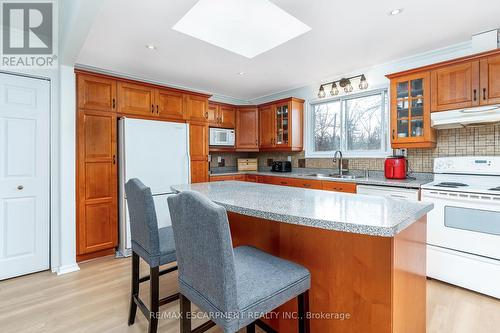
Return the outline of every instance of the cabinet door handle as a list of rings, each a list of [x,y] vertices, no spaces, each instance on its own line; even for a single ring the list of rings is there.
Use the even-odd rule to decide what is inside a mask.
[[[159,116],[159,105],[156,105],[156,112]]]
[[[473,100],[476,101],[477,99],[477,91],[475,88],[473,91]]]
[[[483,88],[483,100],[486,100],[487,99],[486,92],[486,88]]]
[[[304,187],[311,187],[311,184],[303,184]]]
[[[395,131],[393,128],[392,135],[392,139],[395,140]]]
[[[154,113],[154,106],[152,103],[151,108],[151,112]]]
[[[258,144],[258,140],[255,140],[255,144],[257,147]]]
[[[208,112],[205,112],[205,118],[208,119]]]
[[[22,185],[20,185],[18,186],[17,187],[18,190],[23,190],[24,188],[24,186]]]
[[[112,158],[112,162],[114,166],[116,163],[116,155],[113,155]]]
[[[114,97],[112,100],[112,108],[115,109],[116,107],[116,101]]]

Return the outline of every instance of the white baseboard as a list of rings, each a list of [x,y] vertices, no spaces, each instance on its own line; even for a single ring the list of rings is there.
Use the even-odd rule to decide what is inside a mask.
[[[80,269],[77,263],[69,265],[67,265],[58,267],[56,270],[57,275],[61,275],[74,272],[81,270]]]

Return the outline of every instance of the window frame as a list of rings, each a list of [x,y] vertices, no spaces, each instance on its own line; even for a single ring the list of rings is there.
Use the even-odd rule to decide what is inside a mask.
[[[314,100],[307,104],[305,122],[305,158],[333,158],[335,151],[324,151],[318,152],[314,151],[314,106],[320,104],[336,102],[340,102],[341,128],[341,150],[345,158],[384,158],[391,154],[390,135],[390,127],[389,100],[390,96],[388,87],[375,89],[358,93]],[[382,149],[377,151],[371,150],[347,150],[347,136],[345,120],[346,112],[346,101],[374,95],[382,95],[382,133],[386,133],[382,137]]]

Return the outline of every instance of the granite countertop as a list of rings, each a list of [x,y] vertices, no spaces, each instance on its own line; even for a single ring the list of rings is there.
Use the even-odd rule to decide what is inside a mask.
[[[269,176],[284,177],[308,179],[342,182],[347,182],[366,185],[373,185],[398,187],[419,189],[422,185],[433,181],[433,175],[425,173],[420,174],[416,174],[414,178],[409,178],[401,180],[397,179],[389,179],[385,178],[384,173],[376,171],[370,171],[368,177],[363,176],[362,172],[356,171],[350,172],[356,176],[354,179],[330,178],[310,176],[306,174],[321,173],[332,174],[337,170],[329,169],[303,169],[295,169],[291,172],[278,173],[266,170],[252,171],[246,171],[240,172],[236,170],[224,169],[217,171],[212,171],[210,175],[217,176],[229,175],[248,174],[252,174]]]
[[[191,184],[172,186],[172,190],[179,191],[192,190],[202,193],[214,202],[224,207],[230,212],[281,222],[338,231],[377,236],[390,237],[394,236],[426,214],[433,208],[433,204],[373,196],[325,191],[281,186],[237,181],[218,182]]]

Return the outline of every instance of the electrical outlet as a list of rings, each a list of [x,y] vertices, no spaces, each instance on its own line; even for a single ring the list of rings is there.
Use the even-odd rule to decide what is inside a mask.
[[[288,156],[287,159],[287,160],[291,162],[292,160],[292,156]]]
[[[217,163],[221,163],[222,161],[222,157],[221,156],[217,156]]]

